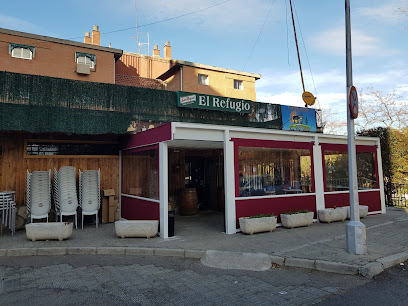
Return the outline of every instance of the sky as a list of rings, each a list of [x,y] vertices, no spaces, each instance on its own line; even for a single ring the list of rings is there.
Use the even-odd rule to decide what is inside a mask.
[[[140,42],[147,43],[149,35],[150,51],[157,44],[163,56],[164,41],[170,41],[172,48],[172,58],[247,72],[261,74],[261,79],[256,82],[257,101],[298,106],[304,106],[301,96],[303,92],[290,13],[289,0],[118,0],[68,0],[50,1],[46,0],[4,1],[0,11],[0,27],[20,31],[82,42],[84,34],[91,31],[93,25],[98,25],[101,32],[101,45],[120,49],[130,52],[139,52],[136,40],[136,23],[139,31]],[[359,91],[371,88],[387,93],[394,92],[404,100],[408,100],[408,14],[403,14],[399,8],[408,8],[408,0],[351,0],[351,11],[353,83]],[[345,0],[292,0],[306,91],[312,92],[318,99],[314,107],[329,110],[341,120],[346,119]],[[147,45],[143,45],[144,53],[147,53]]]

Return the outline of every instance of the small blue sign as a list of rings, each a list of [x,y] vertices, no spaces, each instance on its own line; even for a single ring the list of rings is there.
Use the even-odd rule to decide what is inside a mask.
[[[281,105],[282,119],[282,130],[303,131],[312,132],[316,132],[316,116],[315,109],[300,107],[289,106]]]

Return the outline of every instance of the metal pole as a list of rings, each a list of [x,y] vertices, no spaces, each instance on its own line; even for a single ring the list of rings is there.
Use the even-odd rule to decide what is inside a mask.
[[[366,243],[366,228],[364,224],[360,222],[359,213],[358,187],[357,178],[357,167],[356,158],[355,135],[354,120],[351,116],[349,105],[349,89],[353,86],[352,71],[351,35],[350,14],[350,0],[345,0],[346,36],[346,64],[347,86],[347,124],[348,146],[348,159],[349,181],[350,218],[350,222],[347,223],[346,228],[347,251],[350,253],[359,255],[366,254],[367,250]]]
[[[304,83],[302,69],[301,65],[300,56],[297,39],[295,24],[293,13],[292,4],[291,0],[289,1],[290,5],[292,20],[293,24],[294,34],[296,46],[298,58],[300,72],[303,89],[303,92],[305,92],[305,88]]]

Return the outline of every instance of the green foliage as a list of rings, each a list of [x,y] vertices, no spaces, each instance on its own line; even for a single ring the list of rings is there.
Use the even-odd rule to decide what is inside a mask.
[[[290,215],[304,213],[308,213],[312,211],[306,210],[297,210],[295,211],[284,212],[281,214]]]
[[[259,218],[268,217],[272,217],[275,215],[273,214],[257,214],[259,215],[255,215],[246,217],[248,219]]]
[[[125,133],[132,121],[179,122],[189,122],[280,129],[282,125],[281,109],[279,105],[264,103],[254,102],[254,113],[250,115],[244,114],[182,108],[177,107],[177,92],[102,83],[85,82],[59,78],[20,74],[0,71],[0,106],[2,107],[0,117],[0,130],[22,130],[32,132],[59,132],[85,134]],[[23,115],[28,116],[25,120]],[[270,116],[275,119],[270,120]],[[13,120],[8,118],[12,116]]]

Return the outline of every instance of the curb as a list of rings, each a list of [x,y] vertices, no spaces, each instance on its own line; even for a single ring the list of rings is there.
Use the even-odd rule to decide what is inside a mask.
[[[22,248],[0,249],[0,257],[42,256],[84,255],[112,255],[145,256],[154,256],[173,257],[191,259],[200,259],[204,258],[208,251],[201,250],[181,249],[147,248],[141,247],[44,247],[40,248]],[[293,257],[286,257],[256,253],[252,255],[260,254],[267,257],[271,264],[275,264],[282,267],[292,267],[348,275],[354,275],[359,274],[366,278],[371,279],[385,270],[394,266],[404,261],[408,260],[408,251],[399,253],[378,259],[362,266],[356,265],[344,264],[344,263]],[[232,253],[230,252],[216,251],[222,253]],[[253,253],[244,253],[248,255]]]

